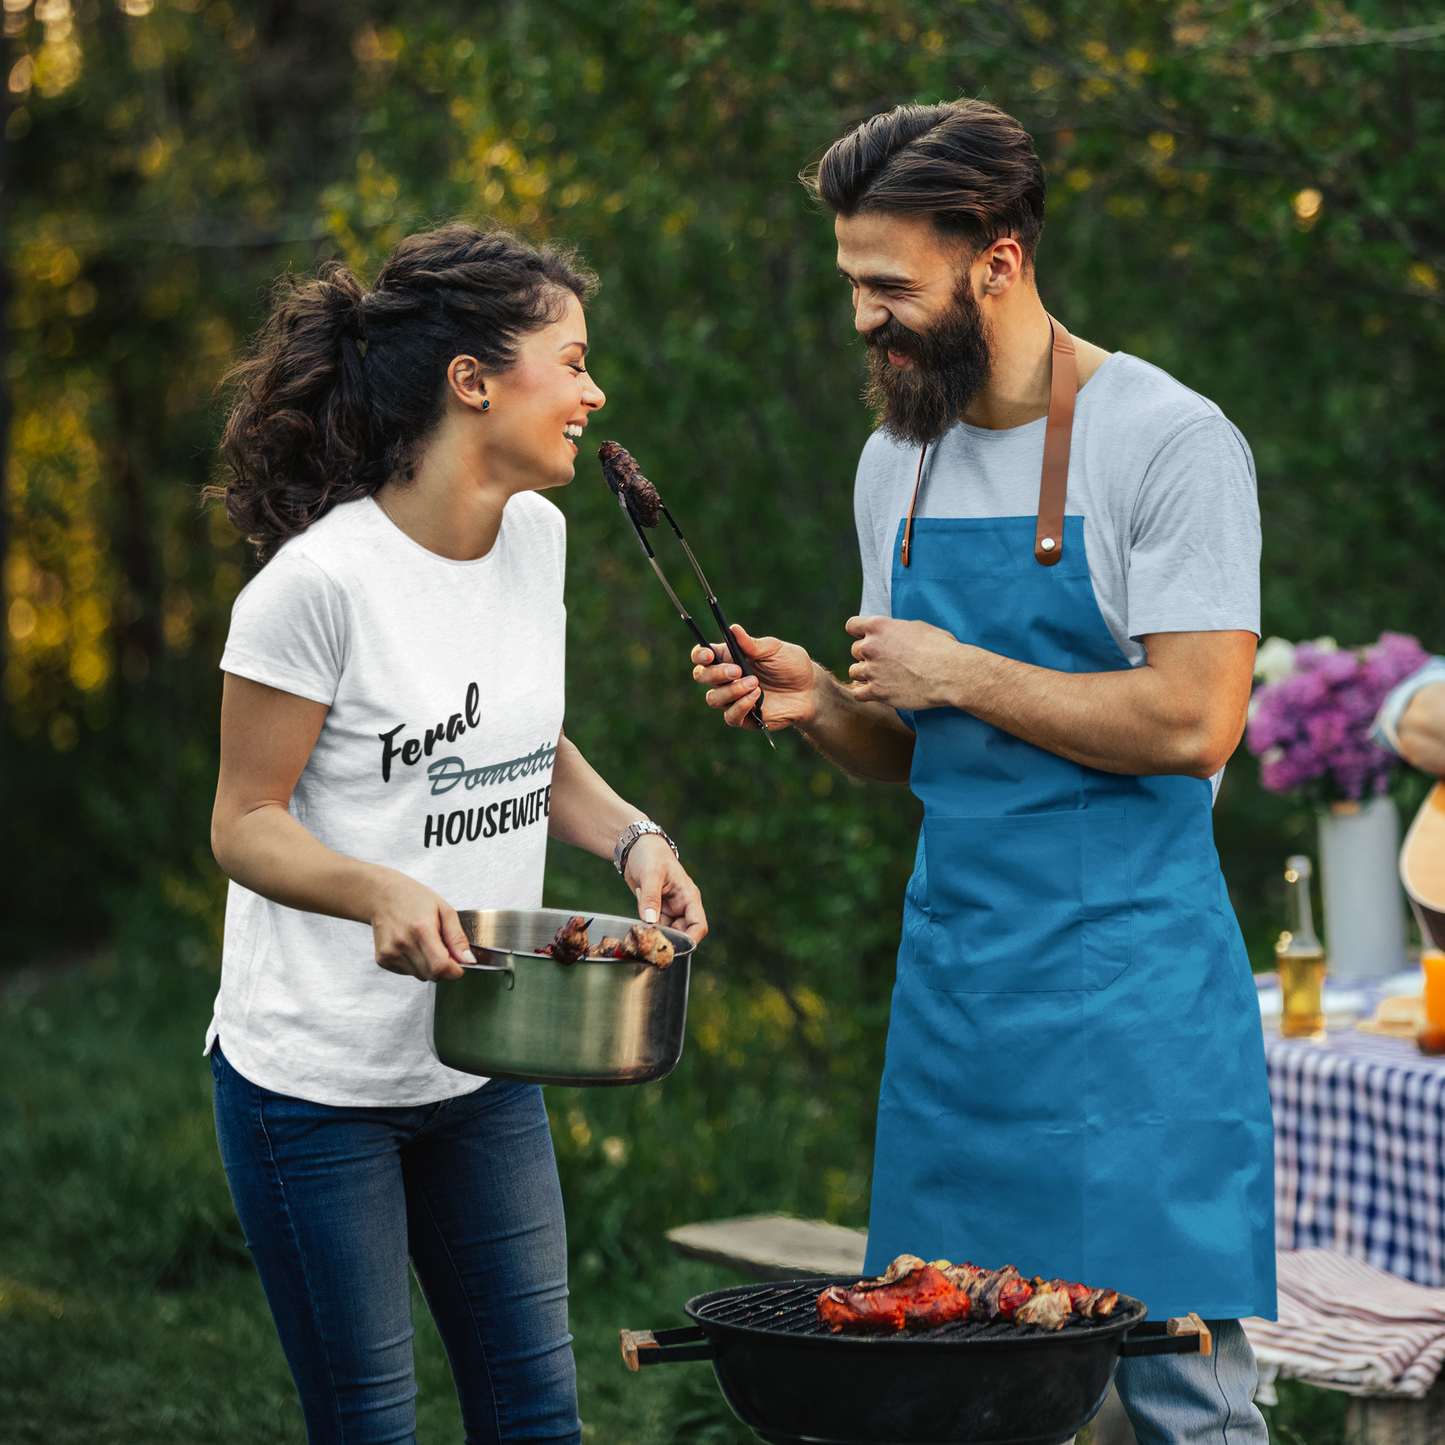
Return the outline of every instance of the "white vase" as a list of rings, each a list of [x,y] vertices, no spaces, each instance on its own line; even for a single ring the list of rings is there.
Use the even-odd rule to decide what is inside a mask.
[[[1319,846],[1325,917],[1325,947],[1332,975],[1343,978],[1381,977],[1398,972],[1405,966],[1403,904],[1398,868],[1400,842],[1398,816],[1392,800],[1385,795],[1359,803],[1339,803],[1319,812]]]

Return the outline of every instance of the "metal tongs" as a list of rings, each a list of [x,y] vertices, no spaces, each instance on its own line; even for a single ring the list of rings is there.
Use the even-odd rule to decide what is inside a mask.
[[[664,575],[646,535],[646,531],[625,486],[614,479],[613,469],[604,463],[602,467],[604,479],[615,496],[651,566],[681,618],[700,646],[713,652],[716,661],[718,644],[707,639]],[[677,522],[659,494],[659,509],[679,541],[705,594],[710,609],[729,651],[731,661],[738,665],[743,676],[756,676],[753,667],[738,645],[717,598]],[[762,711],[763,694],[761,688],[749,716],[757,725],[774,751],[777,746],[763,718]]]

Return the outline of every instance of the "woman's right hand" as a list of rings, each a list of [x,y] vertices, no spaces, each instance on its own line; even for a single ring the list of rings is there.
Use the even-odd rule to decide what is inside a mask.
[[[695,647],[691,653],[694,680],[709,688],[705,700],[711,708],[722,710],[729,726],[756,729],[757,725],[751,716],[759,686],[764,690],[763,717],[770,731],[792,726],[804,727],[817,716],[816,667],[804,648],[772,637],[752,638],[740,624],[733,624],[730,645],[713,648]],[[751,662],[756,676],[742,676],[739,667],[730,659],[729,646],[738,648]]]
[[[462,963],[477,963],[455,909],[431,889],[400,872],[384,870],[389,876],[381,888],[379,905],[372,921],[376,964],[389,971],[426,981],[463,977]]]

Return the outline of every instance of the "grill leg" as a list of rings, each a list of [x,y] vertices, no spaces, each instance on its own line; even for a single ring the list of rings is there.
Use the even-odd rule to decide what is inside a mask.
[[[1085,1430],[1082,1438],[1086,1445],[1137,1445],[1135,1433],[1116,1390],[1111,1386],[1103,1405]]]

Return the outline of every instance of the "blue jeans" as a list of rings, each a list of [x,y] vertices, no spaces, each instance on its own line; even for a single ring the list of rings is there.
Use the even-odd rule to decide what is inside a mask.
[[[575,1370],[567,1324],[566,1245],[561,1193],[540,1088],[496,1080],[461,1097],[417,1107],[342,1108],[312,1103],[257,1087],[227,1063],[218,1040],[212,1054],[218,1139],[230,1189],[300,1395],[310,1445],[413,1445],[416,1429],[409,1258],[448,1352],[468,1442],[579,1442]]]
[[[1213,1337],[1213,1353],[1207,1358],[1192,1354],[1146,1356],[1121,1360],[1114,1381],[1140,1445],[1268,1445],[1268,1428],[1253,1400],[1258,1380],[1257,1364],[1249,1341],[1237,1320],[1208,1321]]]

